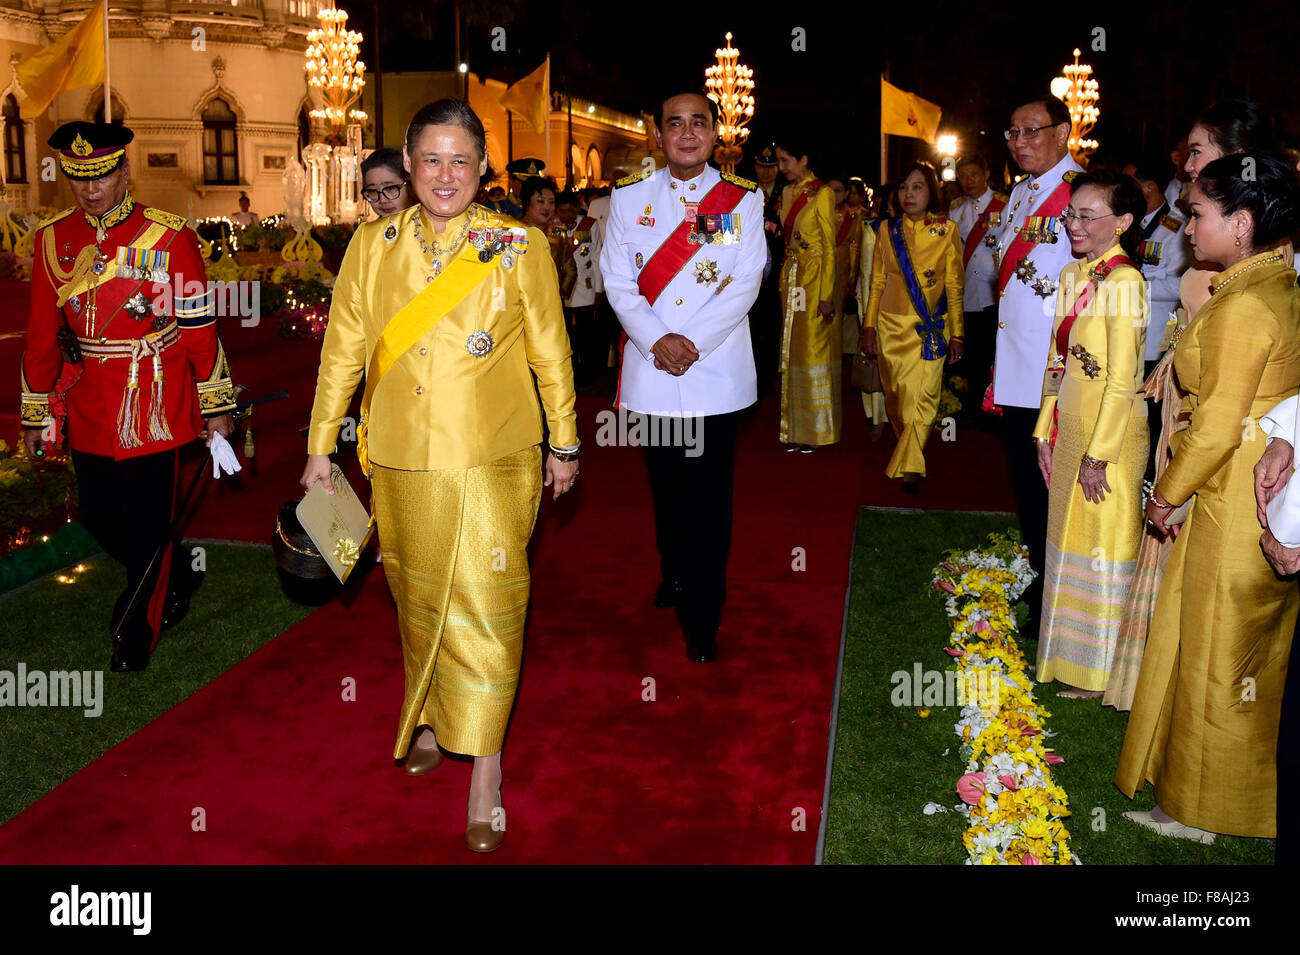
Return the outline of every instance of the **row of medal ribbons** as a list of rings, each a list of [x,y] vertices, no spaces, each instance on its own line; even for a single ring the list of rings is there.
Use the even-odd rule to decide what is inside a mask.
[[[169,252],[165,250],[143,249],[126,246],[120,246],[117,251],[116,277],[135,280],[149,280],[158,283],[166,283],[168,279]]]

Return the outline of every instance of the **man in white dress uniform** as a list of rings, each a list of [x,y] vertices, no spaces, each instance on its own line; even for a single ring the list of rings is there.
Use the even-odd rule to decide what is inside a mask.
[[[1011,155],[1027,176],[1014,186],[998,232],[997,249],[999,301],[994,380],[994,402],[1004,409],[1006,448],[1023,536],[1037,577],[1024,596],[1032,616],[1023,632],[1036,636],[1041,608],[1048,502],[1047,489],[1038,466],[1034,432],[1040,405],[1061,270],[1075,258],[1059,218],[1069,201],[1070,180],[1083,169],[1070,155],[1067,146],[1071,124],[1067,106],[1053,96],[1028,100],[1014,110],[1005,134]]]
[[[656,606],[675,606],[691,660],[708,663],[715,659],[731,533],[733,454],[738,413],[756,402],[756,375],[747,315],[757,296],[766,254],[761,193],[753,182],[721,174],[707,164],[717,136],[715,106],[701,93],[684,93],[663,101],[655,136],[668,159],[668,167],[620,179],[613,191],[600,262],[606,295],[627,336],[622,355],[618,403],[620,416],[627,414],[629,444],[638,436],[646,448],[662,577],[655,600]]]

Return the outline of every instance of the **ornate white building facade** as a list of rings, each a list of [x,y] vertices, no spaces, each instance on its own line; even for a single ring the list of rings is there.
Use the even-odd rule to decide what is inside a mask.
[[[194,218],[235,213],[240,192],[249,195],[253,211],[266,215],[284,210],[283,170],[304,144],[321,135],[306,114],[318,104],[308,89],[303,66],[307,32],[317,26],[318,0],[112,0],[109,9],[109,64],[113,119],[129,126],[136,135],[128,149],[133,192],[140,201]],[[59,124],[75,120],[103,120],[103,86],[62,92],[42,117],[25,121],[18,113],[24,95],[13,68],[20,59],[64,35],[95,8],[92,0],[0,0],[0,63],[8,66],[0,99],[5,194],[14,210],[71,205],[70,191],[55,171],[46,139]]]

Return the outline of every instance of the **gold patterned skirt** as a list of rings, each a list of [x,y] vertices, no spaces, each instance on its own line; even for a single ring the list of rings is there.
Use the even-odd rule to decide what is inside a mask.
[[[926,474],[924,448],[933,430],[941,394],[944,359],[926,360],[923,356],[923,342],[914,327],[921,320],[913,313],[900,316],[881,311],[877,320],[877,343],[880,373],[888,422],[892,422],[897,442],[886,468],[886,476],[899,479],[907,473]]]
[[[789,255],[782,264],[779,285],[784,311],[784,327],[780,368],[782,375],[780,440],[784,443],[820,446],[837,443],[841,439],[842,423],[841,394],[842,369],[840,325],[834,321],[826,322],[818,313],[820,302],[817,293],[820,272],[816,257],[808,256],[806,262]]]
[[[1107,482],[1111,489],[1100,504],[1087,501],[1078,480],[1080,462],[1092,435],[1093,423],[1075,415],[1060,413],[1049,492],[1049,512],[1042,609],[1036,680],[1043,683],[1055,680],[1089,691],[1105,691],[1115,652],[1118,633],[1134,578],[1144,522],[1141,485],[1149,448],[1149,431],[1144,405],[1135,403],[1143,415],[1129,417],[1119,456],[1107,469]]]
[[[1277,577],[1260,550],[1252,468],[1262,452],[1262,443],[1243,442],[1224,466],[1195,495],[1191,512],[1174,542],[1161,582],[1115,780],[1119,789],[1130,797],[1147,781],[1153,782],[1159,807],[1180,823],[1222,834],[1269,838],[1276,834],[1277,784],[1277,738],[1283,693],[1300,598],[1295,581]]]
[[[538,514],[542,485],[540,448],[530,447],[478,468],[410,471],[373,466],[375,518],[381,541],[384,571],[397,606],[406,685],[393,757],[404,758],[417,727],[430,725],[440,745],[452,752],[486,757],[500,752],[517,688],[530,586],[526,549]]]

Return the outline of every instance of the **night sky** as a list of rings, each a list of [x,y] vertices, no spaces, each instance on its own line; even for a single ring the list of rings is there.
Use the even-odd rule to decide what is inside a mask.
[[[822,176],[838,171],[876,181],[879,162],[879,75],[885,71],[893,84],[937,103],[944,109],[941,130],[958,134],[962,151],[979,149],[999,170],[1007,157],[1001,130],[1024,93],[1044,92],[1078,46],[1100,85],[1101,119],[1090,135],[1102,143],[1098,155],[1124,159],[1141,152],[1166,158],[1172,140],[1186,133],[1191,117],[1207,104],[1232,96],[1253,98],[1268,106],[1292,144],[1300,133],[1300,66],[1296,7],[1271,0],[1221,8],[1214,16],[1189,12],[1197,7],[1132,5],[1122,13],[1073,10],[1050,14],[1000,10],[969,3],[858,5],[791,3],[753,15],[745,5],[622,3],[467,0],[462,4],[466,58],[475,73],[509,82],[531,71],[551,52],[553,87],[634,113],[655,108],[662,93],[703,86],[703,72],[730,29],[743,62],[755,70],[757,108],[749,145],[789,137],[807,142],[812,166]],[[339,0],[354,27],[367,35],[362,57],[374,68],[373,25],[378,3],[383,70],[454,69],[453,1],[439,0],[416,7],[391,0]],[[933,155],[922,141],[891,137],[891,164]],[[507,51],[492,51],[493,27],[505,28]],[[805,30],[806,51],[793,50],[795,28]]]

